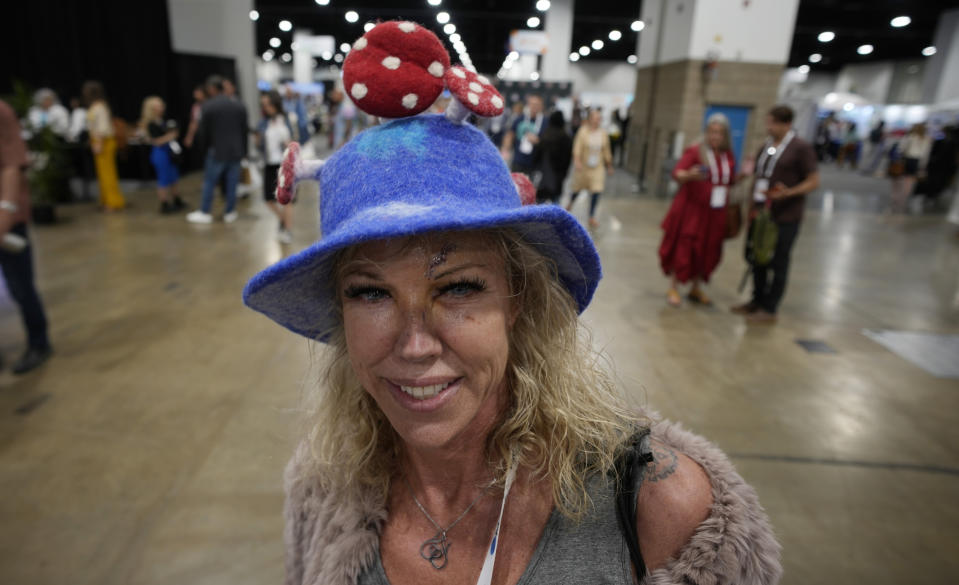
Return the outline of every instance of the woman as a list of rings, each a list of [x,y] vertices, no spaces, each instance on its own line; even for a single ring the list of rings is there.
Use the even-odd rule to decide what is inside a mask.
[[[65,107],[61,105],[55,92],[48,88],[43,88],[34,93],[34,106],[28,111],[29,128],[38,133],[42,128],[49,127],[56,136],[66,139],[70,123],[69,113]]]
[[[571,199],[566,208],[567,212],[571,210],[580,191],[587,190],[591,193],[589,217],[589,226],[595,229],[599,225],[595,217],[595,213],[599,198],[605,186],[605,175],[613,173],[612,157],[609,137],[605,129],[601,128],[602,115],[598,109],[593,109],[589,112],[586,124],[582,126],[576,134],[573,145],[574,174],[573,175]]]
[[[538,147],[535,152],[535,166],[540,172],[540,179],[536,195],[536,202],[541,203],[547,202],[558,203],[563,189],[563,185],[567,176],[571,160],[572,140],[566,130],[564,117],[562,111],[556,110],[549,116],[547,126],[542,133]]]
[[[283,196],[296,178],[320,180],[322,240],[256,275],[244,292],[244,302],[295,332],[329,344],[324,379],[306,410],[308,429],[286,472],[287,584],[403,584],[434,582],[499,584],[577,582],[633,583],[632,569],[658,583],[766,583],[779,578],[778,548],[754,494],[714,446],[668,423],[656,423],[649,438],[649,420],[626,409],[610,376],[601,369],[576,317],[588,305],[600,277],[599,259],[588,234],[571,215],[555,205],[522,205],[515,186],[494,145],[476,127],[412,109],[410,115],[361,132],[323,163],[299,160],[292,146],[281,170]]]
[[[202,106],[206,98],[206,93],[202,85],[197,85],[193,90],[193,102],[190,113],[190,120],[184,140],[184,144],[189,148],[192,148],[199,126],[202,110]]]
[[[142,105],[139,129],[152,145],[150,160],[156,170],[158,196],[161,214],[169,214],[182,210],[185,206],[177,191],[179,172],[173,159],[174,151],[181,151],[176,141],[179,133],[175,120],[164,121],[165,104],[159,96],[150,96],[145,99]]]
[[[292,206],[279,206],[276,199],[277,176],[283,157],[283,152],[292,139],[292,128],[283,111],[282,98],[277,91],[273,90],[260,96],[262,119],[257,130],[257,142],[263,153],[265,162],[263,182],[263,194],[268,206],[281,222],[277,238],[281,243],[288,244],[292,243]]]
[[[735,181],[736,162],[731,147],[729,121],[723,114],[715,113],[707,121],[705,139],[688,147],[671,174],[680,187],[662,224],[664,232],[659,251],[661,266],[665,274],[671,277],[671,285],[666,297],[671,306],[678,307],[682,303],[678,284],[693,281],[688,297],[694,303],[710,305],[711,301],[703,291],[700,284],[707,282],[720,261],[726,228],[729,189]]]
[[[919,178],[925,176],[927,166],[932,146],[932,138],[927,134],[925,125],[920,123],[912,126],[911,130],[900,141],[897,146],[897,151],[903,162],[902,173],[892,177],[892,192],[890,209],[891,213],[905,213],[909,197],[912,193]]]
[[[109,212],[122,210],[125,206],[125,199],[119,187],[116,165],[116,150],[117,146],[111,112],[105,98],[102,84],[96,81],[87,81],[82,88],[82,93],[87,109],[87,128],[89,133],[90,145],[93,152],[100,193],[100,203],[103,210]]]

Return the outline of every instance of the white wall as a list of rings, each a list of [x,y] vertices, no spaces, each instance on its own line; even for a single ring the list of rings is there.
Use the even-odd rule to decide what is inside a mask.
[[[255,116],[258,111],[258,94],[256,86],[254,24],[249,18],[249,13],[253,6],[253,0],[168,0],[168,7],[173,51],[235,58],[238,77],[235,82],[250,115]]]
[[[787,62],[792,40],[799,0],[755,0],[747,4],[740,0],[665,0],[665,15],[659,15],[662,0],[644,0],[641,18],[648,24],[640,36],[639,66],[652,66],[655,57],[658,27],[665,27],[659,64],[689,59],[705,59],[710,52],[717,54],[720,60],[781,64]]]
[[[848,65],[841,69],[836,84],[835,91],[852,93],[860,95],[872,103],[886,103],[893,77],[894,63],[889,61]]]
[[[929,61],[926,78],[924,84],[921,101],[928,103],[940,103],[951,102],[959,99],[959,8],[941,13],[938,23],[934,41],[937,52]]]
[[[894,63],[892,79],[886,102],[900,104],[919,103],[922,101],[923,85],[927,70],[926,66],[927,60],[912,60],[898,61]]]
[[[570,64],[569,71],[574,93],[591,92],[627,94],[632,95],[635,89],[637,71],[636,66],[621,61],[599,61],[587,60]]]
[[[544,16],[544,30],[549,39],[549,46],[547,52],[543,57],[542,68],[542,80],[547,81],[564,81],[568,79],[570,62],[568,56],[572,50],[573,8],[574,0],[552,0],[550,8]]]
[[[784,72],[777,98],[781,101],[787,100],[792,101],[812,100],[818,103],[827,94],[835,90],[838,74],[825,72],[812,72],[805,76],[794,75],[795,69],[790,69]],[[792,73],[795,78],[790,78]]]

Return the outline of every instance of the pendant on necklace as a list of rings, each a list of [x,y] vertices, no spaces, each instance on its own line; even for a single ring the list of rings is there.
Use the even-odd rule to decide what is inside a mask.
[[[441,531],[432,538],[427,540],[421,545],[420,554],[425,560],[429,561],[433,568],[438,570],[442,569],[446,566],[448,561],[447,554],[451,544],[448,540],[445,532]]]

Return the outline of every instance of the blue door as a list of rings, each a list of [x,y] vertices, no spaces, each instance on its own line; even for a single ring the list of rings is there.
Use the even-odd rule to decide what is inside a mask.
[[[714,113],[721,113],[729,119],[734,153],[738,165],[741,164],[744,144],[749,116],[751,108],[743,106],[735,106],[711,104],[706,109],[703,124],[705,130],[705,121]]]

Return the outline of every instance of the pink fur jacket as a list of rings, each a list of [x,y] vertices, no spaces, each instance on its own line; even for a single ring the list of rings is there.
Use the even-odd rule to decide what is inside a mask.
[[[675,559],[646,575],[642,583],[646,585],[761,585],[777,583],[781,575],[780,548],[754,490],[742,479],[726,456],[712,443],[683,429],[677,424],[664,421],[652,426],[652,437],[683,453],[703,466],[710,479],[714,503],[710,515],[697,529],[690,541]],[[306,451],[301,445],[287,467],[285,480],[287,496],[285,508],[286,585],[353,585],[366,566],[373,562],[378,549],[379,529],[387,519],[387,511],[378,497],[360,493],[348,499],[320,493],[315,483],[303,474]]]

